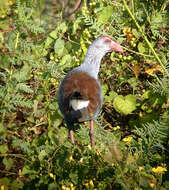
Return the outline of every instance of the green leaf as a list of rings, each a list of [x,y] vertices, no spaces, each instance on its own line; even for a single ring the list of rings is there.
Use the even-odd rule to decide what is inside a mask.
[[[77,172],[73,171],[75,172],[69,174],[69,176],[72,182],[76,184],[78,180],[78,176]]]
[[[144,177],[140,177],[139,182],[139,184],[143,187],[147,189],[149,186],[148,180]]]
[[[5,138],[7,135],[7,130],[5,126],[2,125],[4,124],[0,124],[0,135],[1,139]]]
[[[11,186],[11,189],[13,190],[17,190],[21,189],[24,185],[22,181],[17,178],[18,179],[14,180]]]
[[[57,55],[61,56],[62,55],[64,51],[64,47],[65,43],[64,40],[59,39],[57,40],[56,41],[54,46],[54,50]]]
[[[0,179],[0,183],[2,186],[2,184],[6,186],[8,186],[10,183],[10,179],[6,177]]]
[[[8,151],[8,146],[5,144],[1,145],[0,146],[0,151],[3,155],[4,154]]]
[[[52,31],[49,35],[50,38],[57,39],[58,33],[58,28],[56,28],[56,29]]]
[[[75,34],[78,28],[81,21],[81,18],[78,17],[73,23],[73,34]]]
[[[38,156],[39,160],[41,161],[48,155],[46,151],[44,150],[40,151],[40,152]]]
[[[51,32],[50,33],[45,41],[45,45],[44,45],[46,49],[49,48],[50,48],[50,47],[54,41],[58,38],[58,28],[57,28]]]
[[[56,184],[54,183],[50,183],[48,186],[48,190],[56,190],[58,188]]]
[[[132,29],[132,32],[137,39],[139,39],[141,35],[139,31],[138,33],[138,30],[134,29]]]
[[[0,44],[4,42],[4,38],[2,32],[0,32]]]
[[[103,96],[107,93],[108,89],[108,85],[105,83],[103,84],[102,85],[102,90]]]
[[[113,7],[112,6],[108,6],[104,8],[103,9],[99,14],[98,17],[98,23],[99,25],[104,24],[106,24],[112,15],[113,13]]]
[[[31,170],[28,166],[24,166],[22,170],[22,175],[31,174],[35,174],[37,172],[33,170]]]
[[[152,94],[153,93],[149,90],[147,90],[147,92],[146,90],[142,96],[143,98],[148,99]]]
[[[54,127],[58,127],[62,122],[63,121],[63,117],[60,112],[60,111],[57,110],[54,114],[52,118],[53,123]]]
[[[116,92],[112,91],[110,91],[109,94],[104,96],[104,102],[110,102],[110,104],[117,95],[118,97],[118,94]]]
[[[115,61],[117,58],[114,56],[116,55],[115,52],[112,52],[110,57],[111,61]]]
[[[136,109],[136,100],[135,96],[131,95],[128,95],[124,97],[122,95],[118,95],[120,96],[117,96],[114,98],[113,105],[116,111],[125,115],[127,115],[131,113]]]
[[[55,110],[58,109],[58,103],[55,101],[53,102],[49,105],[49,109],[51,110]]]
[[[13,164],[13,161],[10,157],[9,159],[5,157],[3,160],[3,164],[5,165],[5,169],[8,170],[10,170]]]
[[[64,56],[63,57],[60,62],[59,65],[62,66],[62,69],[67,68],[70,64],[72,59],[70,55],[69,54]]]
[[[144,54],[145,53],[149,52],[148,51],[148,49],[144,43],[140,42],[139,43],[137,47],[139,52]]]
[[[62,33],[65,33],[66,32],[68,28],[65,22],[64,22],[60,24],[59,28]]]
[[[45,46],[44,44],[45,49],[51,48],[50,47],[52,43],[53,43],[55,39],[50,36],[49,35],[45,41]]]
[[[48,136],[51,141],[53,145],[58,145],[58,135],[56,135],[56,133],[55,129],[51,129],[48,133]]]
[[[109,98],[110,96],[112,100],[117,96],[119,95],[115,92],[114,91],[110,91],[109,94]]]

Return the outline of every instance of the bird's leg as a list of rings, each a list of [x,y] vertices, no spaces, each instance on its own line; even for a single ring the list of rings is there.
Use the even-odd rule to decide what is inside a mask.
[[[93,130],[94,132],[93,120],[90,120],[90,132],[89,133],[91,142],[91,146],[94,147],[95,143],[94,145],[94,141]]]
[[[74,144],[74,143],[73,130],[71,129],[69,129],[69,134],[71,142]]]

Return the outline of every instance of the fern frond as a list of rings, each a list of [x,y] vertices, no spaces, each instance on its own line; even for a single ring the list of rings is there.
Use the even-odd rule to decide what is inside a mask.
[[[164,146],[163,146],[167,141],[167,140],[169,137],[169,124],[165,121],[154,121],[154,122],[143,125],[142,128],[137,128],[136,126],[134,131],[133,129],[133,131],[140,139],[142,143],[142,146],[145,151],[145,148],[147,153],[148,151],[148,154],[151,154],[160,150],[164,150]]]
[[[169,93],[169,78],[166,76],[165,76],[161,79],[156,75],[155,74],[156,82],[152,83],[149,83],[152,88],[153,91],[156,92],[157,92],[162,95],[168,95]]]
[[[14,148],[18,148],[25,152],[29,154],[31,151],[30,143],[26,141],[24,141],[20,139],[16,138],[18,137],[13,136],[12,139],[13,137],[13,141],[12,145]]]
[[[29,93],[33,93],[33,90],[27,85],[23,83],[18,83],[16,87],[16,89],[21,91],[24,92]]]

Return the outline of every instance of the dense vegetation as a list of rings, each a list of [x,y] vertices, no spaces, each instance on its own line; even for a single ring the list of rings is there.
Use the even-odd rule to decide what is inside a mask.
[[[169,16],[168,12],[169,6],[168,0],[116,0],[112,1],[106,0],[84,1],[34,0],[0,0],[0,184],[1,190],[14,189],[64,189],[96,189],[101,190],[108,189],[135,190],[148,189],[164,190],[169,188],[169,66],[168,62],[169,58]],[[120,43],[125,49],[123,54],[110,53],[106,55],[102,61],[100,76],[104,97],[103,109],[95,122],[95,133],[96,145],[94,149],[90,147],[88,123],[80,124],[75,133],[76,145],[72,145],[69,140],[66,127],[58,107],[57,98],[58,85],[67,72],[81,63],[89,45],[100,34],[108,35]]]

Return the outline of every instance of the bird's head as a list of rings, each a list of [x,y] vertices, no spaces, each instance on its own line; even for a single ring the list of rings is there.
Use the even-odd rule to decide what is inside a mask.
[[[123,48],[119,45],[121,44],[119,44],[107,36],[103,35],[102,35],[96,39],[93,43],[92,46],[94,46],[95,49],[99,51],[104,51],[105,53],[108,52],[112,52],[112,51],[121,53],[122,51],[123,53]]]
[[[89,47],[87,52],[83,63],[80,67],[80,69],[88,73],[90,73],[90,75],[97,79],[99,70],[102,57],[108,52],[113,52],[111,51],[119,52],[119,53],[123,52],[123,48],[116,42],[110,38],[106,36],[102,35],[96,39]]]

